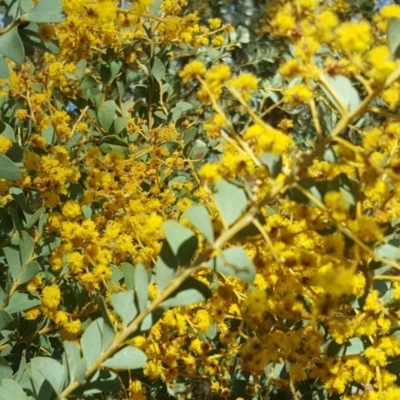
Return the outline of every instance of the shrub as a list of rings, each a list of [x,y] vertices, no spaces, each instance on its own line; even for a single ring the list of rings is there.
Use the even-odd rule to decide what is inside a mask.
[[[399,279],[400,121],[398,114],[400,95],[400,6],[387,2],[310,0],[230,3],[226,2],[75,0],[5,1],[4,27],[0,41],[0,108],[2,117],[0,143],[0,302],[1,398],[141,398],[308,399],[397,399],[400,394]]]

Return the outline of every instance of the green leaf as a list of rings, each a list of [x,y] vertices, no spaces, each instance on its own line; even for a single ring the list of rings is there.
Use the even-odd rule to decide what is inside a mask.
[[[64,341],[63,344],[65,351],[63,356],[65,360],[64,364],[68,370],[69,380],[73,380],[76,376],[76,372],[78,364],[81,358],[80,355],[80,351],[78,346],[75,342],[69,341]]]
[[[1,220],[0,227],[0,243],[1,245],[1,241],[6,239],[12,232],[14,228],[14,226],[12,218],[8,211],[4,208],[0,206],[0,222]]]
[[[43,215],[46,210],[46,208],[44,207],[40,207],[42,208],[37,209],[34,214],[27,216],[26,221],[26,229],[30,229],[40,218]]]
[[[110,73],[111,77],[110,78],[112,82],[117,76],[121,69],[122,63],[121,61],[115,61],[115,60],[110,63]]]
[[[185,227],[179,223],[175,221],[167,221],[163,223],[163,229],[167,240],[170,246],[173,253],[178,259],[179,262],[183,265],[189,265],[191,260],[198,245],[198,241],[196,235],[189,229]]]
[[[264,153],[258,157],[261,162],[262,163],[267,166],[271,177],[275,179],[280,173],[282,169],[282,159],[281,155],[274,154],[270,153]]]
[[[127,369],[132,370],[141,368],[146,365],[147,359],[145,353],[141,350],[135,347],[131,346],[126,346],[117,352],[110,358],[103,363],[103,366],[110,368],[121,369]]]
[[[327,353],[329,357],[341,357],[353,355],[361,355],[364,351],[364,344],[361,339],[357,337],[353,337],[343,344],[339,344],[332,340],[329,344],[327,348]]]
[[[108,131],[110,128],[115,118],[115,114],[117,109],[117,106],[114,100],[108,100],[102,104],[97,113],[99,123],[104,129]]]
[[[102,351],[102,330],[103,322],[102,318],[99,318],[90,324],[83,334],[81,340],[81,346],[84,357],[87,363],[87,367],[90,367],[99,356]]]
[[[171,281],[175,277],[178,267],[178,261],[172,251],[170,246],[166,240],[163,243],[163,244],[156,263],[155,270],[157,287],[159,291],[161,291],[166,288]]]
[[[1,331],[6,328],[14,322],[14,321],[10,314],[7,312],[3,310],[0,310],[0,331]]]
[[[117,117],[113,122],[111,130],[114,135],[117,135],[121,133],[126,127],[127,122],[129,118],[127,117]]]
[[[76,381],[80,383],[82,385],[84,385],[86,381],[86,376],[85,376],[87,365],[86,360],[84,357],[80,359],[76,365],[75,371],[75,375],[74,376]]]
[[[92,89],[97,88],[98,84],[96,80],[90,75],[85,75],[83,78],[80,86],[82,91],[89,89]]]
[[[5,123],[4,124],[4,129],[1,133],[1,135],[13,141],[14,142],[16,142],[15,132],[14,131],[11,127],[11,126]]]
[[[36,370],[36,372],[42,374],[44,378],[48,381],[56,393],[56,394],[60,394],[66,382],[66,372],[63,366],[56,360],[52,358],[48,357],[36,357],[31,360],[31,366],[32,370]]]
[[[162,80],[163,76],[164,77],[166,70],[165,66],[164,65],[158,58],[154,58],[153,60],[152,73],[155,79],[158,81]]]
[[[157,111],[156,112],[155,110],[154,115],[157,117],[165,121],[169,120],[168,119],[167,115],[162,111],[160,110]]]
[[[174,106],[171,110],[172,114],[172,118],[173,122],[177,122],[177,120],[181,117],[183,113],[193,108],[193,105],[189,103],[185,102],[178,102],[175,107]]]
[[[0,356],[0,381],[4,379],[11,378],[13,374],[13,370],[10,366],[6,359],[4,357]]]
[[[184,213],[182,217],[188,219],[192,225],[200,231],[208,241],[210,244],[214,244],[214,235],[213,228],[209,213],[205,207],[201,205],[196,205],[187,209]]]
[[[135,276],[135,267],[131,264],[126,262],[122,262],[121,265],[124,277],[126,288],[128,290],[130,290],[134,288]]]
[[[228,226],[232,225],[239,217],[242,213],[246,207],[247,203],[247,198],[245,194],[244,190],[233,184],[225,180],[222,180],[216,184],[215,189],[214,198],[218,208],[225,222]]]
[[[389,242],[389,243],[378,246],[375,251],[378,256],[383,257],[390,260],[400,260],[400,251],[398,243],[397,245],[397,240],[396,242],[392,241]]]
[[[5,79],[9,78],[10,74],[10,70],[3,56],[3,55],[0,54],[0,79]]]
[[[41,269],[38,262],[36,261],[32,261],[23,266],[22,273],[18,280],[19,284],[22,285],[28,282],[38,274],[41,270]]]
[[[74,74],[78,80],[82,79],[84,76],[87,65],[87,60],[83,59],[76,64],[76,65]]]
[[[19,180],[21,179],[21,175],[20,171],[16,165],[6,156],[4,154],[0,154],[0,179],[2,179],[14,181]]]
[[[9,314],[13,314],[22,311],[35,307],[41,304],[41,301],[38,299],[29,294],[23,293],[18,293],[18,292],[13,294],[9,302],[9,303],[5,309]]]
[[[39,1],[28,14],[26,17],[27,21],[38,23],[54,23],[61,22],[65,20],[65,15],[62,8],[62,4],[61,0],[39,0]]]
[[[328,189],[328,181],[317,181],[312,178],[299,179],[298,184],[313,195],[319,201],[323,202],[324,195]],[[303,193],[295,187],[292,187],[288,190],[287,195],[290,199],[302,204],[306,204],[312,206],[316,206],[316,204],[311,200]]]
[[[18,33],[18,27],[15,27],[8,32],[0,37],[0,52],[3,56],[8,58],[20,65],[24,62],[25,54],[24,48],[22,42]]]
[[[248,283],[252,283],[255,277],[256,270],[252,262],[249,258],[244,250],[240,247],[233,247],[227,249],[222,252],[222,254],[210,260],[208,264],[210,268],[217,272],[237,277],[239,279]]]
[[[124,324],[127,325],[137,316],[138,312],[135,302],[135,294],[133,290],[128,290],[128,291],[116,293],[111,296],[111,303],[115,311],[121,318]]]
[[[7,247],[3,249],[11,275],[15,282],[18,278],[20,274],[22,266],[21,264],[20,253],[18,248],[12,247]]]
[[[152,312],[147,315],[144,319],[140,327],[140,332],[142,333],[147,331],[150,330],[153,325],[162,317],[164,310],[160,308],[158,308]]]
[[[146,269],[143,264],[139,264],[135,270],[135,287],[137,298],[138,305],[139,309],[139,313],[146,309],[147,305],[148,297],[148,275]]]
[[[182,283],[179,288],[175,290],[167,300],[162,303],[163,308],[182,306],[188,305],[205,301],[206,300],[211,297],[211,292],[208,286],[192,277],[190,277]]]
[[[350,79],[344,76],[340,75],[331,76],[326,74],[324,77],[329,84],[336,93],[345,107],[351,112],[355,110],[361,102],[357,90],[354,88]],[[328,98],[335,106],[339,111],[340,109],[339,105],[337,102],[332,96],[325,86],[321,84],[320,87]]]
[[[77,392],[82,394],[85,396],[79,396],[79,399],[88,398],[87,396],[94,394],[115,393],[121,391],[120,377],[112,371],[108,370],[98,370],[89,381],[85,383],[83,387],[78,389]],[[99,398],[97,395],[95,398]],[[92,396],[89,398],[93,398]]]
[[[21,262],[22,266],[26,265],[31,258],[33,254],[34,246],[34,241],[32,237],[26,231],[22,231],[21,233],[20,231],[20,243],[19,247],[20,253]]]
[[[103,297],[99,298],[100,307],[102,315],[102,319],[100,321],[100,325],[102,322],[102,348],[103,350],[109,347],[111,344],[115,336],[115,333],[113,325],[110,319],[109,313],[107,307],[107,305]]]
[[[400,18],[393,18],[389,20],[387,32],[387,38],[391,54],[394,60],[395,59],[400,58]]]
[[[11,379],[1,379],[0,382],[0,400],[33,400],[33,397],[29,396],[25,394],[23,389],[18,383]]]

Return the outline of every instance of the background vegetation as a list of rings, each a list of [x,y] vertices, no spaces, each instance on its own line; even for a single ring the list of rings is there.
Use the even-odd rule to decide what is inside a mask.
[[[400,396],[399,264],[400,166],[400,83],[400,6],[389,1],[345,0],[225,1],[4,0],[4,24],[0,39],[0,399],[181,399],[338,399],[397,400]]]

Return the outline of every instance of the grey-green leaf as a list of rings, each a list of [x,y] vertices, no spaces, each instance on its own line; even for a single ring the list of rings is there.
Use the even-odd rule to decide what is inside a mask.
[[[167,241],[170,246],[173,253],[178,259],[182,265],[188,265],[190,262],[197,247],[198,241],[196,235],[189,229],[185,227],[179,223],[175,221],[167,221],[163,223],[163,228]]]
[[[0,54],[0,79],[7,79],[10,75],[10,70],[3,56],[3,55]]]
[[[28,263],[28,262],[32,256],[34,247],[34,241],[32,237],[30,236],[28,232],[24,231],[23,230],[20,234],[20,254],[21,262],[22,266],[23,266]]]
[[[164,241],[156,263],[155,269],[157,288],[160,292],[161,291],[166,288],[171,281],[175,277],[178,267],[178,261],[172,251],[170,246],[167,241]]]
[[[99,318],[91,323],[86,330],[83,335],[81,339],[81,346],[83,354],[87,362],[87,366],[90,367],[94,362],[98,358],[102,351],[102,333],[101,329],[102,325],[102,318]]]
[[[327,354],[331,357],[340,357],[354,355],[361,355],[364,351],[364,344],[362,340],[357,337],[353,337],[343,344],[339,344],[332,340],[332,342],[328,345],[327,350]]]
[[[21,264],[20,253],[18,248],[9,246],[4,248],[3,251],[6,257],[7,264],[12,277],[14,281],[17,280],[20,274],[22,266]]]
[[[234,276],[248,283],[252,283],[255,277],[256,271],[255,267],[244,250],[240,247],[234,247],[224,250],[221,254],[209,261],[208,265],[212,269],[217,272],[222,273],[228,275]]]
[[[100,124],[104,129],[108,131],[110,128],[116,116],[115,114],[117,109],[117,108],[116,104],[114,100],[108,100],[102,104],[98,111],[98,119]]]
[[[324,77],[325,79],[330,85],[340,99],[344,106],[351,112],[357,108],[361,101],[358,93],[356,89],[354,88],[350,79],[344,76],[340,75],[331,76],[326,74]],[[323,91],[330,101],[340,110],[339,104],[322,83],[320,86]]]
[[[16,165],[6,156],[4,154],[0,154],[0,179],[10,180],[11,181],[15,181],[21,179],[21,175],[20,171]]]
[[[147,272],[143,264],[139,264],[135,270],[135,286],[139,308],[139,312],[142,312],[147,307],[148,295],[148,277]]]
[[[201,231],[201,232],[208,241],[209,243],[213,244],[214,240],[214,235],[213,228],[209,213],[205,207],[201,205],[196,205],[187,209],[184,213],[182,217],[187,218],[191,223],[194,227]]]
[[[19,278],[18,281],[20,285],[22,285],[28,282],[38,274],[41,270],[39,263],[36,261],[32,261],[23,266],[22,273]]]
[[[271,176],[271,177],[275,179],[280,173],[282,169],[282,159],[281,155],[269,153],[264,153],[258,157],[261,162],[268,167],[269,172]]]
[[[0,331],[1,331],[6,328],[13,323],[13,319],[8,312],[4,311],[5,310],[0,310]]]
[[[0,53],[4,56],[10,59],[16,63],[21,64],[24,62],[25,54],[24,48],[22,42],[18,33],[18,27],[15,27],[8,32],[0,37]]]
[[[171,109],[173,122],[175,122],[181,117],[183,113],[193,108],[193,105],[189,103],[185,102],[178,102],[175,107],[174,107]]]
[[[111,296],[111,303],[115,311],[121,318],[124,324],[127,325],[135,318],[138,312],[135,302],[134,291],[129,289],[128,291],[116,293]]]
[[[161,80],[164,76],[165,75],[166,69],[164,65],[158,58],[154,58],[153,60],[152,73],[156,80]]]
[[[13,370],[10,365],[4,357],[0,356],[0,381],[4,379],[11,378],[13,375]]]
[[[66,372],[63,366],[56,360],[50,357],[34,357],[31,362],[32,369],[39,373],[43,375],[44,377],[50,384],[56,393],[56,394],[60,394],[65,384],[66,380]]]
[[[121,265],[125,281],[126,289],[130,290],[134,288],[135,267],[131,264],[126,262],[122,262]]]
[[[123,348],[117,352],[110,358],[103,363],[104,367],[119,369],[128,369],[130,370],[142,368],[146,364],[147,360],[145,353],[141,350],[132,346],[128,346]]]
[[[400,58],[400,18],[393,18],[389,20],[387,34],[387,38],[391,54],[394,60],[395,59]]]
[[[75,374],[79,360],[80,360],[80,352],[79,348],[77,344],[71,341],[67,341],[63,342],[64,350],[65,348],[64,357],[66,362],[66,366],[68,370],[69,374],[69,378],[70,380],[75,379]]]
[[[202,302],[206,300],[211,297],[211,292],[208,286],[192,277],[190,277],[181,284],[179,288],[175,290],[167,300],[163,302],[162,306],[166,308],[171,307],[183,306],[192,304]]]
[[[232,225],[239,217],[242,213],[246,207],[247,203],[247,199],[244,190],[235,185],[225,180],[222,180],[216,184],[215,189],[214,198],[224,220],[228,226]]]
[[[9,399],[18,400],[33,400],[33,397],[25,395],[23,388],[14,380],[12,379],[3,379],[1,380],[0,381],[0,400],[11,400]]]
[[[9,302],[9,303],[5,309],[9,314],[17,313],[37,306],[41,304],[41,301],[38,299],[29,294],[23,293],[18,293],[18,292],[13,294]]]
[[[61,0],[39,0],[38,2],[28,14],[26,17],[27,21],[38,23],[54,23],[61,22],[65,20],[65,15],[62,8],[62,4]]]

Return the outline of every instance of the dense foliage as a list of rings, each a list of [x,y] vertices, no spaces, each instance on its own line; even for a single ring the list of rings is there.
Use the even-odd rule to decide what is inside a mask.
[[[4,0],[4,25],[0,38],[0,399],[171,399],[176,398],[397,400],[400,396],[400,116],[400,6],[389,1],[343,0],[230,1],[148,0]]]

